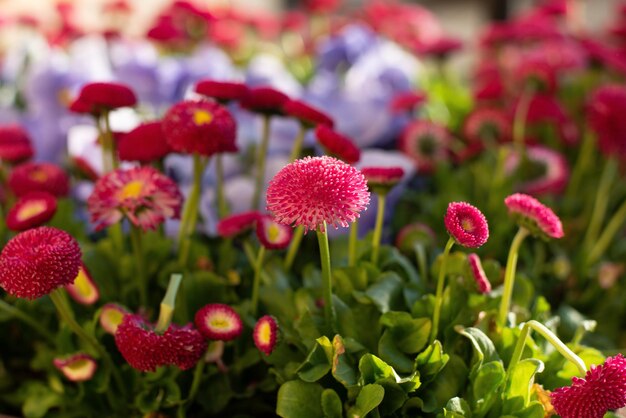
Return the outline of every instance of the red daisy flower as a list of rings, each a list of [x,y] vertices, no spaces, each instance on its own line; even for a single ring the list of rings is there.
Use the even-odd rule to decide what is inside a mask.
[[[168,142],[172,149],[176,152],[190,154],[197,153],[204,156],[210,156],[217,153],[232,152],[237,152],[236,139],[236,123],[229,111],[218,103],[211,101],[182,101],[171,107],[163,118],[162,126]]]
[[[125,316],[115,333],[115,342],[121,354],[132,367],[142,372],[155,371],[157,367],[170,365],[174,365],[183,370],[193,367],[200,359],[206,349],[206,342],[202,334],[195,329],[190,324],[184,327],[180,327],[173,324],[162,334],[155,332],[152,325],[139,316],[130,314]]]
[[[167,141],[160,121],[156,121],[142,124],[126,134],[121,134],[117,143],[118,147],[119,158],[124,161],[137,161],[141,163],[148,163],[160,160],[170,153],[172,149]]]
[[[287,95],[271,87],[257,87],[249,90],[249,94],[241,100],[240,104],[243,108],[253,112],[269,115],[283,115],[283,107],[289,99]]]
[[[77,98],[70,104],[69,109],[74,112],[79,113],[88,113],[97,115],[103,112],[123,107],[132,107],[138,102],[135,94],[129,86],[120,83],[110,82],[94,82],[83,86]]]
[[[369,203],[370,196],[364,176],[360,171],[353,167],[332,157],[307,157],[303,159],[297,160],[281,169],[270,182],[267,192],[267,208],[274,216],[277,221],[287,225],[302,226],[307,230],[324,230],[324,224],[346,227],[359,217],[359,213],[366,208]]]
[[[331,128],[334,126],[334,122],[330,116],[318,109],[300,100],[287,100],[283,106],[283,113],[287,116],[295,118],[299,120],[301,124],[309,128],[311,128],[317,125],[325,125]]]
[[[542,146],[532,146],[527,148],[527,156],[529,161],[537,166],[541,166],[543,173],[536,178],[526,181],[520,185],[519,190],[527,194],[535,195],[552,193],[559,194],[563,192],[568,182],[570,173],[569,166],[567,160],[561,153]],[[515,153],[510,153],[506,161],[505,170],[507,174],[514,173],[519,165],[519,156]]]
[[[212,80],[202,80],[197,83],[195,87],[195,92],[224,104],[233,101],[239,101],[245,98],[248,93],[249,89],[245,84],[236,82],[228,82]]]
[[[52,227],[40,227],[19,233],[8,242],[0,255],[0,285],[7,293],[20,298],[35,299],[45,295],[62,286],[72,283],[76,277],[81,263],[81,250],[76,240],[66,232]]]
[[[544,61],[526,59],[521,62],[519,68],[515,71],[515,75],[521,80],[521,85],[528,84],[534,85],[536,90],[546,93],[553,93],[556,89],[557,86],[555,68]]]
[[[491,292],[491,285],[483,269],[481,261],[478,255],[474,253],[468,254],[468,261],[472,275],[480,292],[484,294]]]
[[[404,175],[404,170],[400,167],[365,167],[360,169],[365,178],[370,189],[376,193],[386,193],[401,181]]]
[[[411,112],[415,111],[416,107],[424,103],[427,99],[425,94],[417,92],[405,92],[395,95],[391,101],[389,106],[392,113]]]
[[[220,220],[217,224],[217,231],[220,236],[224,238],[231,238],[244,233],[253,228],[260,215],[259,211],[249,211],[229,216]]]
[[[458,244],[470,248],[476,248],[485,244],[489,236],[489,232],[487,220],[480,210],[473,206],[465,202],[453,202],[449,204],[444,220],[445,226],[449,233]]]
[[[0,160],[13,164],[18,163],[31,158],[34,153],[31,143],[31,141],[26,131],[20,125],[5,125],[0,127]]]
[[[291,241],[293,235],[293,231],[291,227],[275,222],[269,215],[263,215],[258,218],[256,226],[256,234],[260,242],[265,248],[278,250],[286,248]]]
[[[493,140],[501,142],[506,142],[510,137],[512,128],[510,119],[505,111],[499,108],[483,107],[474,109],[467,117],[463,126],[463,132],[465,137],[472,142],[483,142]]]
[[[178,218],[182,202],[182,197],[176,184],[169,178],[152,167],[144,166],[128,170],[118,169],[104,175],[96,183],[94,189],[87,202],[92,222],[97,223],[96,228],[101,229],[118,222],[125,216],[135,225],[145,230],[154,229],[167,218]]]
[[[351,139],[334,131],[330,126],[320,125],[315,130],[315,136],[320,144],[329,155],[337,158],[349,164],[353,164],[359,161],[360,157],[360,150]]]
[[[53,361],[54,366],[63,373],[63,374],[69,381],[78,382],[87,381],[91,379],[97,370],[97,364],[94,358],[87,354],[83,353],[78,353],[62,358],[55,358]]]
[[[551,394],[551,401],[557,413],[563,418],[602,418],[606,412],[626,406],[626,359],[620,354],[607,358],[601,366],[592,366],[584,378],[572,377],[572,386],[557,388]]]
[[[50,193],[57,197],[62,197],[67,195],[69,191],[69,178],[65,172],[59,167],[53,164],[47,163],[42,163],[28,162],[15,167],[11,173],[8,180],[8,185],[15,195],[20,197],[30,192],[39,191]]]
[[[615,155],[625,159],[626,156],[626,118],[623,117],[626,112],[626,86],[615,84],[609,84],[598,88],[592,94],[587,106],[587,122],[598,136],[598,142],[600,150],[607,155]]]
[[[100,295],[98,287],[85,265],[81,263],[78,274],[74,282],[66,286],[66,289],[69,295],[77,302],[84,305],[91,305],[98,301]]]
[[[267,356],[271,354],[277,344],[279,329],[277,321],[273,316],[265,315],[258,320],[253,331],[253,339],[256,347]]]
[[[6,220],[6,224],[9,229],[15,231],[22,231],[39,226],[49,221],[55,215],[57,208],[57,202],[56,197],[46,192],[31,192],[22,196],[8,212]]]
[[[118,327],[122,322],[126,315],[130,314],[129,310],[122,306],[114,303],[107,303],[102,307],[99,319],[99,322],[103,329],[108,333],[114,335]]]
[[[453,138],[445,127],[426,120],[417,120],[407,125],[400,138],[398,148],[415,161],[418,171],[426,173],[432,172],[437,163],[449,160],[449,148]]]
[[[534,235],[544,239],[555,238],[562,238],[564,235],[561,222],[559,218],[551,209],[544,205],[532,196],[520,193],[516,193],[507,197],[504,201],[509,211],[509,213],[518,224],[528,229]]]
[[[238,337],[241,333],[243,329],[243,323],[238,313],[231,307],[225,304],[214,303],[206,305],[198,311],[195,316],[195,324],[200,333],[207,339],[212,340],[230,341]]]

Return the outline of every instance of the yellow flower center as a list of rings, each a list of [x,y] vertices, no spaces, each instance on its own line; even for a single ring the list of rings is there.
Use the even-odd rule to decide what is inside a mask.
[[[270,225],[267,231],[268,235],[268,239],[270,242],[274,242],[279,238],[280,232],[280,228],[275,224],[271,224],[273,225]]]
[[[141,180],[135,180],[126,184],[121,190],[119,194],[120,199],[136,198],[140,196],[142,192],[144,184]]]
[[[206,125],[211,123],[214,117],[213,116],[210,112],[203,110],[195,110],[193,116],[194,123],[198,126]]]
[[[117,309],[108,309],[103,312],[103,322],[109,325],[113,332],[114,333],[119,325],[121,324],[124,318],[125,314]]]
[[[231,324],[227,317],[221,316],[216,316],[212,318],[211,318],[209,322],[210,328],[215,328],[223,330],[227,330],[227,329],[231,328]]]
[[[265,322],[260,325],[258,334],[258,338],[262,344],[270,344],[271,340],[271,327],[269,323]]]
[[[86,298],[92,295],[94,290],[83,268],[81,267],[77,276],[74,282],[75,289],[78,293]]]
[[[472,232],[474,229],[474,224],[468,219],[463,219],[461,223],[462,228],[466,231],[468,232]]]
[[[35,170],[31,172],[29,176],[31,180],[41,183],[45,182],[48,178],[47,174],[42,170]]]
[[[34,200],[36,201],[31,201],[27,203],[21,207],[16,215],[17,221],[24,221],[31,218],[41,214],[45,211],[47,206],[45,202],[40,200]]]

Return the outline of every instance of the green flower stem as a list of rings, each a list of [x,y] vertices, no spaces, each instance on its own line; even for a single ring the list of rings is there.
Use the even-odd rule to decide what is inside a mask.
[[[196,365],[192,382],[187,398],[183,402],[180,408],[186,409],[184,405],[189,405],[195,398],[199,389],[202,379],[203,374],[205,367],[206,362],[205,362],[204,358],[201,358]],[[185,416],[184,410],[182,416]]]
[[[488,207],[490,208],[490,212],[495,212],[499,204],[501,204],[502,198],[500,191],[501,188],[505,179],[504,171],[507,158],[509,151],[506,147],[502,146],[497,149],[496,166],[491,182],[488,200]]]
[[[289,161],[293,161],[299,158],[301,153],[304,140],[307,131],[307,127],[301,123],[297,136],[294,140],[292,149]]]
[[[166,293],[160,305],[160,309],[158,321],[155,330],[158,333],[162,333],[166,331],[170,324],[174,313],[175,307],[176,296],[182,280],[182,274],[171,274]]]
[[[594,154],[595,136],[591,129],[587,128],[584,133],[582,142],[575,165],[572,172],[566,194],[568,201],[575,194],[579,192],[580,181],[581,181],[591,162]]]
[[[179,263],[181,267],[185,266],[188,259],[191,242],[191,236],[194,230],[197,218],[202,176],[207,163],[196,152],[193,156],[193,181],[190,192],[185,204],[179,230],[178,242],[179,248]]]
[[[432,325],[429,343],[432,343],[436,339],[438,332],[442,304],[446,269],[447,267],[447,259],[451,249],[455,242],[451,236],[447,242],[442,256],[439,271],[436,291]]]
[[[419,270],[420,275],[422,280],[426,282],[428,281],[428,267],[427,262],[426,251],[425,246],[421,243],[417,243],[413,245],[416,258],[416,262]]]
[[[386,199],[386,193],[378,193],[378,201],[376,221],[372,239],[372,255],[371,260],[373,264],[377,264],[379,255],[382,233],[384,218]]]
[[[222,219],[228,216],[229,212],[228,206],[226,200],[224,190],[224,171],[222,158],[222,154],[217,154],[215,158],[216,182],[216,192],[217,208],[218,218]]]
[[[316,230],[318,240],[322,272],[322,285],[324,305],[324,312],[326,321],[329,327],[335,332],[336,328],[336,314],[333,306],[332,283],[332,279],[330,253],[327,233],[326,232],[326,222],[324,222],[321,229]]]
[[[593,245],[587,256],[587,265],[591,265],[599,259],[606,250],[626,219],[626,201],[624,201],[617,211],[614,214],[603,231]]]
[[[110,115],[109,111],[104,111],[103,116],[105,128],[105,134],[108,139],[107,139],[109,150],[109,154],[110,162],[112,169],[117,169],[119,165],[117,154],[116,145],[114,137],[110,125]]]
[[[504,284],[504,288],[500,305],[498,317],[498,322],[501,326],[505,326],[510,307],[515,278],[519,249],[524,239],[529,235],[529,231],[525,227],[520,227],[513,240],[509,252],[505,271]]]
[[[588,372],[584,361],[564,344],[555,334],[542,324],[535,320],[530,320],[523,325],[507,370],[507,376],[510,376],[511,371],[521,359],[522,353],[531,329],[532,329],[539,333],[555,347],[559,353],[577,367],[582,377]]]
[[[50,332],[40,325],[40,323],[29,315],[16,307],[15,307],[0,299],[0,311],[2,311],[9,315],[14,317],[20,320],[32,328],[36,331],[50,343],[54,346],[55,342],[54,336]]]
[[[113,167],[111,157],[111,146],[110,142],[111,138],[108,134],[106,127],[103,127],[104,120],[108,119],[108,115],[106,113],[101,116],[96,118],[96,125],[98,132],[101,149],[102,163],[102,167],[103,173],[107,173],[111,171]]]
[[[299,249],[301,243],[304,236],[304,226],[298,226],[294,231],[292,240],[287,251],[284,262],[284,267],[285,271],[289,271],[292,266]]]
[[[530,85],[526,85],[521,95],[514,117],[512,131],[514,146],[519,158],[519,168],[522,168],[526,160],[525,145],[525,140],[526,122],[531,101],[534,95],[534,88]]]
[[[264,184],[265,167],[267,151],[270,137],[270,129],[271,115],[264,115],[262,119],[263,123],[261,141],[259,147],[257,159],[257,170],[256,183],[252,203],[252,208],[258,210],[260,207],[262,191]]]
[[[610,195],[610,190],[618,170],[618,163],[616,157],[610,157],[606,162],[599,183],[590,221],[584,238],[582,248],[584,253],[588,253],[592,246],[597,240],[600,229],[605,217],[606,212],[609,202]]]
[[[349,233],[348,250],[348,266],[353,268],[356,264],[357,247],[358,235],[358,219],[351,224]]]
[[[258,307],[259,291],[261,276],[265,254],[265,247],[261,245],[259,249],[254,267],[254,272],[253,285],[251,299],[251,314],[256,317]]]
[[[145,269],[145,263],[142,245],[141,230],[133,224],[131,224],[130,236],[137,270],[137,280],[139,291],[141,306],[148,307],[148,297],[147,293],[148,285],[147,277]]]
[[[111,358],[109,355],[96,339],[85,331],[83,327],[76,321],[70,307],[64,301],[64,296],[61,289],[57,289],[49,294],[50,298],[61,318],[77,336],[96,351],[110,372],[121,394],[125,393],[125,386],[122,379]]]

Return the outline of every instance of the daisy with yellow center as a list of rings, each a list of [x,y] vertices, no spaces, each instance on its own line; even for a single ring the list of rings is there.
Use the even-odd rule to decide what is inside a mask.
[[[253,337],[255,345],[260,351],[269,356],[274,349],[277,343],[279,330],[277,321],[273,316],[265,315],[258,320],[254,328]]]
[[[230,306],[223,304],[208,304],[199,310],[195,316],[195,323],[197,328],[203,335],[206,339],[213,340],[229,341],[236,338],[241,334],[243,327],[242,321],[238,313]]]
[[[60,370],[67,379],[74,382],[80,382],[90,380],[97,369],[97,364],[93,357],[83,353],[78,353],[65,358],[55,358],[53,362],[56,368]]]
[[[45,192],[31,192],[21,197],[11,209],[7,215],[6,223],[8,228],[14,231],[21,231],[42,225],[52,219],[57,209],[57,200],[52,194]]]
[[[97,286],[86,267],[81,265],[77,276],[73,283],[67,286],[66,289],[71,297],[77,302],[84,305],[91,305],[98,301],[100,294]]]

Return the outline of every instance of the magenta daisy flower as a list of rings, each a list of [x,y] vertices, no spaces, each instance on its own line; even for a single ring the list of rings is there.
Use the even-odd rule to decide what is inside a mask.
[[[489,232],[487,220],[480,210],[466,202],[453,202],[449,204],[444,220],[446,228],[454,240],[461,245],[470,248],[476,248],[482,246],[487,240],[489,236]]]
[[[404,170],[400,167],[365,167],[360,169],[365,178],[370,189],[376,193],[387,193],[396,185],[401,181],[404,175]]]
[[[195,316],[195,324],[197,328],[204,337],[210,340],[230,341],[238,337],[241,333],[243,329],[243,324],[240,316],[233,308],[225,304],[214,303],[206,305],[198,311]]]
[[[358,162],[360,158],[360,150],[351,139],[333,130],[330,126],[324,125],[319,125],[315,130],[315,135],[319,143],[324,149],[326,153],[350,164]]]
[[[601,366],[592,366],[584,378],[572,377],[572,386],[557,388],[551,394],[551,401],[557,413],[563,418],[602,418],[606,412],[626,406],[626,359],[620,354],[607,358]]]
[[[587,122],[597,135],[599,148],[606,155],[615,155],[621,158],[626,158],[626,120],[623,116],[626,111],[626,87],[621,84],[608,84],[600,87],[595,90],[592,95],[587,106]]]
[[[473,277],[480,292],[484,294],[491,292],[491,285],[483,269],[481,261],[478,255],[474,253],[470,253],[467,257],[471,272]]]
[[[55,358],[53,361],[54,366],[63,373],[63,374],[69,381],[78,382],[87,381],[91,379],[97,370],[97,364],[94,358],[87,354],[83,353],[78,353],[62,358]]]
[[[283,115],[283,107],[289,99],[287,95],[271,87],[257,87],[249,90],[248,94],[240,101],[241,107],[250,111],[267,115]]]
[[[464,136],[471,142],[479,142],[494,141],[505,142],[511,137],[511,122],[507,113],[501,109],[493,107],[482,107],[476,109],[469,114],[464,122],[463,129]]]
[[[248,93],[249,89],[245,84],[236,82],[231,82],[211,80],[201,80],[196,84],[195,89],[197,93],[215,100],[221,103],[229,103],[227,102],[242,100]]]
[[[265,248],[278,250],[286,248],[291,241],[293,233],[293,229],[289,226],[284,225],[276,222],[269,215],[261,215],[258,219],[256,226],[256,234],[260,242]]]
[[[141,124],[131,131],[122,135],[118,142],[118,150],[119,158],[124,161],[137,161],[141,163],[148,163],[160,160],[172,151],[170,146],[167,141],[160,121],[155,121]]]
[[[270,182],[267,192],[267,208],[274,216],[277,221],[286,225],[303,226],[306,230],[317,230],[324,231],[325,224],[346,227],[359,217],[359,213],[366,208],[369,203],[370,196],[364,176],[359,170],[343,162],[331,157],[307,157],[303,159],[297,160],[281,169]]]
[[[13,231],[22,231],[42,225],[52,219],[57,209],[57,201],[54,195],[46,192],[31,192],[22,196],[9,211],[7,215],[6,222],[7,227]]]
[[[555,238],[562,238],[564,235],[561,222],[559,218],[551,209],[544,205],[532,196],[520,193],[516,193],[507,197],[504,202],[508,209],[510,214],[519,225],[526,228],[534,235],[544,239]]]
[[[220,220],[217,225],[217,231],[220,236],[224,238],[232,238],[252,229],[260,216],[260,212],[256,211],[249,211],[231,215]]]
[[[265,315],[258,320],[253,331],[253,339],[256,347],[267,356],[271,354],[275,347],[278,341],[279,327],[276,318],[270,315]]]
[[[146,166],[127,170],[117,169],[101,177],[96,183],[93,192],[87,202],[92,222],[97,224],[96,228],[101,229],[118,222],[125,216],[134,224],[144,230],[154,229],[167,218],[175,218],[179,216],[182,198],[176,184],[169,178],[152,167]]]
[[[114,303],[107,303],[102,307],[99,319],[99,322],[103,329],[108,333],[114,335],[118,327],[122,322],[125,316],[131,313],[129,310],[122,306]]]
[[[300,121],[300,123],[309,128],[311,128],[317,125],[325,125],[332,128],[334,124],[332,118],[320,110],[300,100],[288,100],[283,106],[283,111],[286,116],[292,117]]]
[[[78,274],[74,282],[66,286],[66,289],[69,295],[77,302],[84,305],[91,305],[98,301],[100,295],[99,290],[97,285],[91,276],[85,265],[81,263]]]
[[[81,113],[99,114],[103,112],[123,107],[128,107],[133,106],[137,103],[137,99],[133,91],[127,86],[121,83],[109,82],[95,82],[84,85],[75,100],[70,104],[69,108],[72,112]]]
[[[0,128],[0,160],[13,164],[15,164],[31,158],[34,153],[29,136],[25,129],[18,125],[2,125]]]
[[[409,92],[400,93],[393,97],[389,105],[390,111],[393,113],[412,112],[419,106],[424,103],[427,99],[426,95],[420,92],[409,91]]]
[[[426,173],[432,172],[436,164],[440,162],[448,161],[450,156],[449,152],[449,148],[452,142],[452,137],[449,132],[445,127],[426,120],[417,120],[407,125],[402,134],[399,141],[398,148],[408,156],[414,160],[419,171]]]

